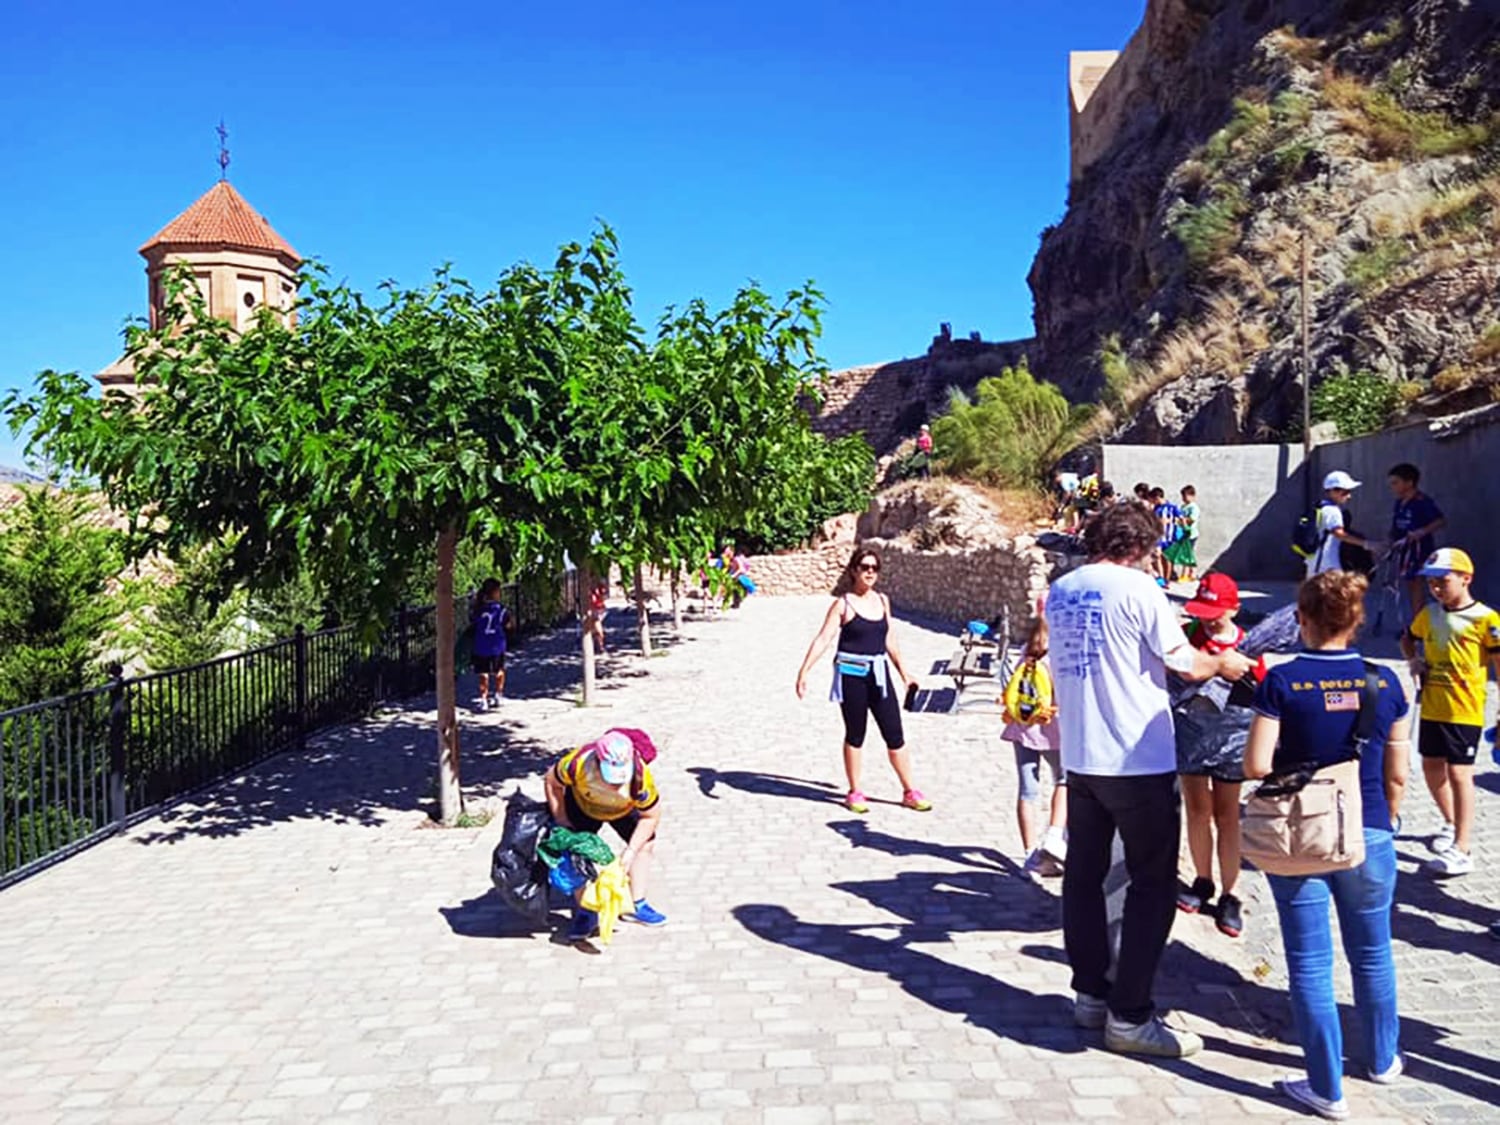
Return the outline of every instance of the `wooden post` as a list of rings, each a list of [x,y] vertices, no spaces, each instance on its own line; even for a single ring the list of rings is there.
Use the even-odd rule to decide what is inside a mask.
[[[1310,403],[1312,374],[1310,344],[1310,311],[1309,302],[1310,280],[1310,242],[1308,232],[1304,228],[1301,240],[1300,273],[1300,315],[1302,362],[1302,416],[1304,440],[1304,463],[1308,460],[1312,448]]]

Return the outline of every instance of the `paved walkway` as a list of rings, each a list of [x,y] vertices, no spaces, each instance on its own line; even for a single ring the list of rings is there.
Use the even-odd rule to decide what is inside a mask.
[[[1055,894],[1018,876],[1012,765],[998,752],[996,716],[928,713],[907,717],[933,814],[904,811],[881,753],[872,754],[866,787],[877,802],[867,819],[841,809],[837,711],[820,697],[797,703],[790,680],[821,608],[810,599],[751,600],[737,618],[695,623],[661,658],[612,657],[601,710],[576,708],[568,637],[536,642],[513,661],[513,699],[465,726],[466,786],[475,801],[497,800],[517,784],[539,793],[539,769],[558,751],[610,724],[646,725],[659,737],[666,821],[657,904],[672,916],[663,931],[626,930],[597,957],[520,929],[488,894],[488,856],[499,831],[425,829],[434,736],[420,708],[339,732],[0,894],[0,1122],[401,1121],[777,1122],[1132,1119],[1300,1119],[1271,1089],[1273,1079],[1295,1069],[1274,920],[1252,875],[1247,939],[1231,943],[1200,918],[1179,919],[1158,997],[1209,1038],[1209,1050],[1183,1063],[1155,1065],[1104,1053],[1097,1036],[1072,1029]],[[1496,869],[1439,888],[1411,873],[1425,849],[1404,840],[1397,932],[1411,1081],[1389,1093],[1355,1079],[1347,1087],[1357,1120],[1495,1119],[1500,1101],[1500,946],[1482,930],[1500,906]],[[902,636],[915,664],[928,668],[952,649],[951,635],[907,624]],[[1486,761],[1482,848],[1500,856],[1500,779]],[[1431,826],[1428,801],[1410,800],[1411,828]]]

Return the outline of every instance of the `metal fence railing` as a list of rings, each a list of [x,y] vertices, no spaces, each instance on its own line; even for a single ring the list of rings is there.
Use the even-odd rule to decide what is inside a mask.
[[[133,677],[118,674],[104,686],[0,712],[0,887],[99,839],[153,809],[283,751],[303,746],[309,733],[368,715],[380,701],[409,697],[432,689],[435,683],[436,615],[430,608],[402,610],[382,634],[371,642],[352,626],[297,633],[290,638],[192,666]],[[520,628],[530,630],[556,622],[557,609],[542,610],[542,596],[511,586],[505,593]],[[576,596],[570,573],[557,592],[563,614],[572,610]]]

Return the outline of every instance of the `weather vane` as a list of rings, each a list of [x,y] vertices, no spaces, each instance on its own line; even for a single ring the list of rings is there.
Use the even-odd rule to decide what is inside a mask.
[[[217,160],[221,170],[221,181],[227,179],[227,171],[230,161],[230,155],[227,145],[228,132],[222,118],[216,129],[220,144]]]

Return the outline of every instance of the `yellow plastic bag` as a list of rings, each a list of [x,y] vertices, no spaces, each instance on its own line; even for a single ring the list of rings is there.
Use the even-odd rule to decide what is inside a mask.
[[[617,859],[606,866],[599,868],[597,878],[586,885],[580,893],[579,904],[582,908],[597,913],[601,942],[606,945],[610,944],[615,926],[620,916],[631,906],[628,876],[621,862]]]
[[[1010,721],[1024,725],[1041,725],[1055,717],[1056,709],[1053,703],[1053,691],[1048,671],[1040,661],[1026,660],[1012,675],[1003,693],[1004,716]]]

